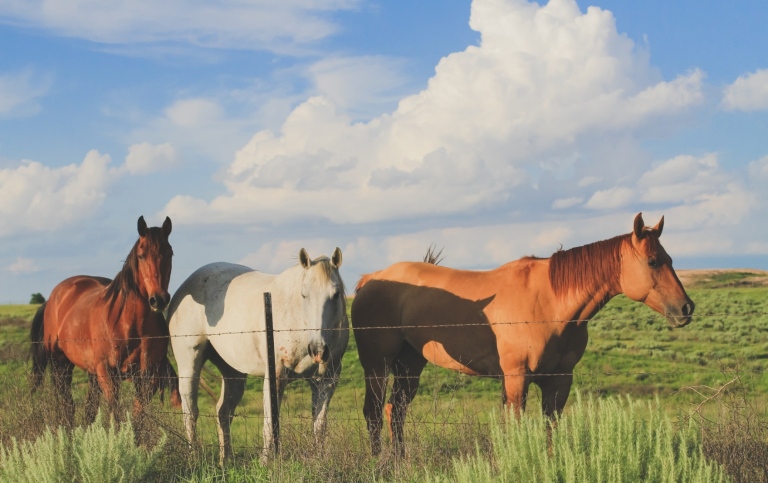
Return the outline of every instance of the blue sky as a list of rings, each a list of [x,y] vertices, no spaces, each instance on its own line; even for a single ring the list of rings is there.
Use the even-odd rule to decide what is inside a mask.
[[[630,231],[633,216],[641,210],[650,225],[665,215],[663,242],[679,268],[743,267],[768,269],[768,189],[768,34],[762,23],[768,16],[768,4],[755,1],[553,1],[541,4],[517,0],[433,1],[295,0],[280,2],[198,2],[5,0],[0,9],[0,302],[26,302],[33,291],[47,295],[58,281],[78,273],[113,277],[136,237],[138,215],[158,226],[167,214],[173,219],[174,267],[172,289],[203,263],[225,260],[276,273],[293,264],[302,246],[314,257],[340,247],[344,254],[342,275],[351,287],[359,275],[403,259],[419,259],[431,242],[445,248],[447,266],[488,269],[524,255],[547,256],[560,246],[571,247]]]

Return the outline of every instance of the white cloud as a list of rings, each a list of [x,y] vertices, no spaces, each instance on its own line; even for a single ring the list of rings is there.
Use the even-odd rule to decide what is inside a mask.
[[[186,127],[204,126],[219,121],[223,114],[223,109],[216,101],[209,99],[194,98],[192,99],[183,99],[175,102],[165,110],[165,114],[170,121],[177,126]]]
[[[653,203],[692,201],[698,196],[717,192],[731,180],[719,167],[716,153],[711,153],[700,157],[682,155],[666,161],[647,172],[639,179],[638,186],[643,192],[641,201]]]
[[[267,50],[279,52],[295,51],[336,32],[337,27],[328,17],[329,11],[354,9],[360,0],[286,0],[279,2],[236,2],[217,0],[192,5],[183,0],[171,0],[160,2],[149,0],[120,0],[106,3],[96,0],[76,0],[64,2],[52,0],[11,0],[0,3],[0,22],[50,30],[58,34],[106,44],[148,44],[169,42],[216,48]]]
[[[10,265],[5,269],[11,273],[18,274],[31,273],[39,271],[40,269],[37,265],[33,259],[22,257],[17,257],[17,259]]]
[[[363,56],[361,57],[332,57],[316,62],[307,69],[307,75],[311,78],[317,95],[325,97],[342,110],[358,118],[369,118],[382,112],[384,108],[395,105],[399,99],[400,90],[409,82],[403,72],[404,60],[378,56]]]
[[[106,196],[106,187],[113,179],[109,171],[110,157],[93,150],[88,153],[80,164],[72,164],[58,168],[51,168],[34,161],[25,161],[16,168],[0,169],[0,236],[22,231],[54,231],[72,222],[86,218],[98,209]]]
[[[158,171],[166,170],[178,165],[180,161],[179,157],[175,149],[171,144],[167,143],[156,145],[148,143],[141,143],[130,146],[128,155],[126,156],[124,165],[120,169],[128,172],[133,175],[140,174],[146,174]]]
[[[37,113],[41,107],[35,101],[40,97],[44,96],[48,92],[50,85],[50,79],[46,76],[42,76],[29,70],[13,74],[0,74],[0,118],[7,117],[13,117],[31,115]]]
[[[581,197],[571,197],[567,198],[556,199],[552,203],[552,209],[563,209],[572,207],[582,203],[584,199]]]
[[[748,167],[748,172],[751,177],[757,179],[764,180],[768,179],[768,155],[761,158],[750,163]]]
[[[517,188],[532,186],[542,171],[571,171],[564,175],[597,182],[596,171],[606,175],[617,170],[611,151],[632,145],[631,138],[644,129],[701,103],[703,75],[699,70],[665,82],[629,38],[617,32],[612,13],[592,7],[582,14],[573,0],[554,0],[545,5],[495,0],[477,0],[472,4],[471,27],[481,33],[481,44],[442,58],[425,90],[400,100],[395,111],[364,122],[354,122],[345,104],[362,101],[355,91],[348,96],[336,86],[350,85],[332,74],[317,75],[325,95],[312,97],[294,109],[278,131],[260,130],[237,154],[223,177],[228,192],[210,201],[179,194],[165,208],[181,222],[284,222],[319,217],[350,223],[435,216],[504,207]],[[630,191],[611,188],[588,203],[614,209],[628,203]],[[577,194],[556,194],[543,207],[557,199],[576,198]],[[628,158],[637,158],[637,148]]]
[[[722,105],[726,110],[755,111],[768,109],[768,69],[762,69],[737,78],[736,81],[725,89]]]
[[[585,205],[588,208],[599,210],[611,210],[625,206],[636,197],[636,192],[630,188],[621,186],[603,190],[599,190],[592,195]]]
[[[261,244],[257,250],[248,254],[237,262],[264,272],[277,274],[296,264],[298,260],[299,251],[304,248],[312,260],[324,255],[330,257],[336,246],[333,241],[324,239],[293,240],[288,241],[269,242]],[[346,254],[342,252],[343,258]]]

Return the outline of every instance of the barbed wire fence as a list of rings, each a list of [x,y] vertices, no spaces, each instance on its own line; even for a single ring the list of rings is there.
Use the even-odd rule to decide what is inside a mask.
[[[538,377],[574,376],[574,387],[583,387],[605,378],[625,376],[644,379],[638,384],[648,384],[648,378],[668,376],[693,376],[724,377],[723,369],[713,357],[707,364],[699,369],[669,370],[579,370],[579,364],[572,373],[526,374],[489,374],[478,376],[469,376],[444,370],[434,370],[432,364],[420,377],[422,390],[433,390],[432,398],[409,412],[406,424],[409,441],[425,432],[437,441],[439,435],[447,432],[486,431],[490,421],[488,414],[483,415],[478,412],[501,411],[501,385],[498,386],[498,397],[495,403],[467,403],[476,399],[472,394],[461,393],[470,378],[500,379],[506,375]],[[345,432],[350,440],[358,440],[349,450],[369,455],[368,435],[362,411],[366,381],[362,375],[350,375],[352,371],[348,364],[342,371],[328,414],[329,431]],[[233,428],[234,449],[244,455],[253,455],[261,451],[263,417],[260,406],[262,377],[250,377],[248,396],[256,401],[242,401],[235,413]],[[308,442],[311,438],[312,417],[311,396],[308,385],[295,383],[287,386],[280,411],[280,423],[288,430],[283,432],[292,438]],[[207,401],[200,406],[197,445],[207,451],[218,452],[219,446],[215,422],[215,389],[202,387],[199,398]],[[186,445],[186,438],[182,423],[182,411],[155,404],[145,413],[158,429]],[[710,319],[759,318],[768,317],[768,312],[755,310],[736,313],[727,310],[694,315],[697,320]],[[358,328],[354,330],[390,330],[487,326],[482,323],[442,324],[422,326],[374,327]],[[0,380],[5,385],[22,385],[31,378],[27,364],[21,372],[1,373]],[[629,323],[652,318],[647,316],[634,317],[607,317],[589,321],[590,325],[610,323]],[[494,325],[549,324],[566,324],[584,322],[579,320],[558,320],[554,321],[519,321],[499,322]],[[265,327],[251,330],[226,332],[210,336],[211,338],[266,333]],[[205,365],[202,381],[210,380],[214,386],[223,378]],[[742,374],[760,377],[765,375],[766,369],[759,367],[740,369]],[[340,408],[334,402],[341,392],[345,392],[346,404]],[[102,338],[62,339],[61,343],[85,342]],[[307,329],[277,329],[273,332],[294,332]],[[131,391],[122,391],[122,399],[130,400]],[[26,340],[18,352],[26,353],[29,344]],[[676,394],[685,387],[674,387],[670,390]],[[173,335],[169,337],[196,337],[196,335]],[[442,379],[439,385],[429,378]],[[329,328],[324,330],[348,330],[341,328]],[[136,340],[140,338],[126,338],[119,341]],[[653,317],[664,324],[662,317]],[[353,330],[350,326],[350,338]]]

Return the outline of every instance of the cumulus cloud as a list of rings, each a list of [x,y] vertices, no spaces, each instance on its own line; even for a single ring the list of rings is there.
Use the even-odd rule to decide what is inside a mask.
[[[585,206],[588,208],[602,210],[610,210],[623,207],[635,198],[636,194],[634,190],[630,188],[622,186],[618,186],[604,190],[600,190],[594,193],[587,202]]]
[[[748,171],[751,177],[762,180],[768,180],[768,155],[761,158],[750,163],[748,167]]]
[[[93,150],[88,153],[80,164],[72,164],[58,168],[52,168],[35,161],[25,161],[15,168],[0,169],[0,236],[23,231],[52,231],[89,216],[100,206],[106,195],[106,188],[113,178],[109,171],[110,157]]]
[[[504,208],[518,189],[547,189],[538,182],[548,172],[558,179],[571,177],[606,193],[592,193],[587,207],[620,208],[630,200],[630,190],[600,183],[601,176],[615,171],[615,150],[632,144],[633,135],[666,119],[672,119],[702,102],[703,73],[696,70],[667,81],[650,65],[647,52],[638,49],[628,37],[618,33],[612,13],[592,7],[582,14],[574,0],[552,0],[546,5],[498,0],[475,0],[469,25],[481,34],[480,44],[442,58],[424,91],[402,98],[393,112],[359,123],[346,110],[344,92],[330,89],[303,102],[290,113],[279,131],[265,130],[256,133],[237,154],[222,178],[228,193],[209,201],[182,194],[172,199],[165,209],[182,222],[282,222],[318,217],[351,223],[437,216]],[[579,193],[551,196],[543,206],[550,206],[555,200],[581,197]],[[334,84],[345,85],[319,67],[318,80],[327,74]]]
[[[722,105],[726,110],[755,111],[768,109],[768,69],[762,69],[740,77],[732,84],[725,89]]]
[[[39,271],[40,269],[37,265],[33,259],[22,257],[17,257],[15,261],[5,269],[9,272],[16,274],[33,273]]]
[[[50,86],[50,80],[46,75],[45,77],[28,70],[17,73],[0,74],[0,118],[7,117],[14,117],[34,114],[39,111],[40,107],[37,103],[37,99],[47,94]]]
[[[182,43],[207,47],[264,50],[280,52],[294,51],[335,33],[338,27],[328,18],[327,12],[354,9],[360,0],[287,0],[279,2],[233,2],[218,0],[192,5],[183,0],[171,0],[160,2],[149,0],[122,0],[106,3],[95,0],[79,0],[64,2],[45,0],[11,0],[0,3],[0,22],[49,30],[58,34],[111,45],[122,44]]]
[[[572,207],[580,204],[584,201],[582,197],[571,197],[567,198],[556,199],[552,203],[552,209],[563,209]]]
[[[402,89],[410,83],[403,72],[404,60],[379,56],[362,56],[360,57],[333,57],[320,60],[308,67],[306,74],[313,84],[317,95],[325,97],[340,109],[356,118],[367,119],[381,113],[384,109],[396,104]]]
[[[169,143],[154,145],[146,142],[130,146],[128,155],[126,156],[124,165],[119,170],[126,171],[132,175],[149,173],[166,170],[178,165],[180,161],[179,157],[174,147]]]

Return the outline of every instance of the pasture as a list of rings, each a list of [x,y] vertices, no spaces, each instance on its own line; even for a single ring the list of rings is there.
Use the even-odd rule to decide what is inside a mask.
[[[564,412],[567,418],[576,399],[622,397],[657,403],[642,406],[640,417],[662,412],[680,429],[694,420],[706,454],[727,465],[728,472],[738,481],[767,481],[765,405],[768,393],[768,288],[765,273],[727,272],[680,275],[697,307],[693,323],[681,329],[671,329],[665,320],[647,307],[620,296],[612,300],[589,324],[589,342],[585,356],[576,367],[574,389]],[[258,461],[261,446],[262,380],[252,377],[248,379],[245,396],[238,407],[232,429],[235,460],[223,471],[217,467],[218,447],[214,414],[221,383],[216,369],[210,363],[203,368],[198,435],[204,446],[191,455],[186,449],[181,413],[154,397],[150,411],[153,442],[166,435],[156,477],[160,481],[414,481],[458,478],[450,470],[474,455],[492,455],[501,411],[501,384],[497,379],[463,376],[429,364],[423,372],[419,390],[406,422],[407,456],[402,461],[391,455],[389,437],[384,430],[384,454],[372,459],[362,412],[364,380],[352,334],[344,357],[341,379],[328,413],[328,441],[324,448],[315,448],[311,427],[310,389],[300,380],[287,387],[281,413],[282,452],[279,459],[263,467]],[[56,421],[49,383],[41,393],[29,397],[28,329],[36,306],[0,306],[0,441],[7,445],[12,437],[27,441],[42,434],[45,426]],[[82,420],[87,378],[77,369],[73,386],[78,422]],[[533,385],[528,404],[529,413],[538,412],[540,395]],[[124,383],[120,407],[129,411],[132,388]]]

